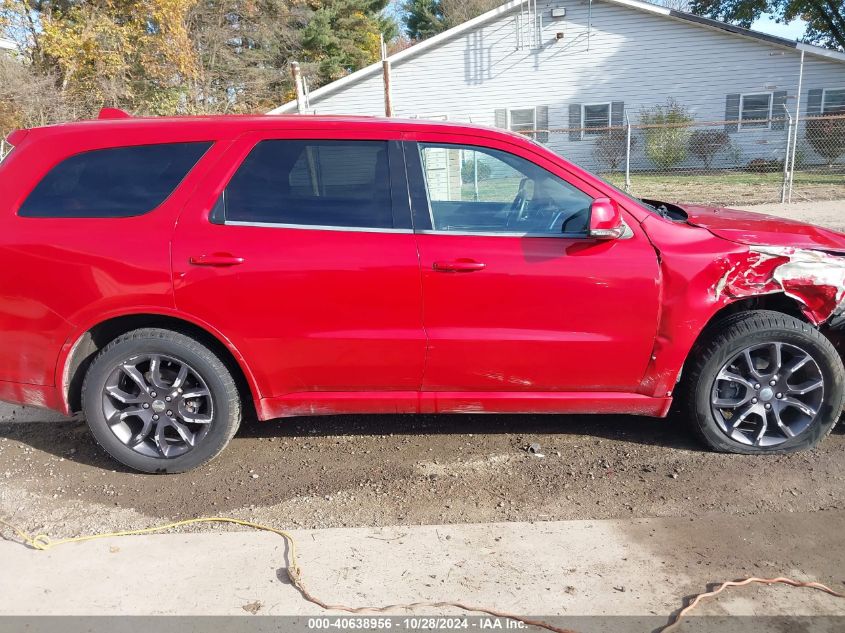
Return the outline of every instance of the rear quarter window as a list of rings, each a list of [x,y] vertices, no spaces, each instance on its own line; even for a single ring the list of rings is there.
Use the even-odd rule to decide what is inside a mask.
[[[79,218],[116,218],[138,216],[152,211],[167,199],[211,145],[210,142],[160,144],[102,149],[84,152],[65,159],[49,171],[21,205],[17,214],[24,217]]]

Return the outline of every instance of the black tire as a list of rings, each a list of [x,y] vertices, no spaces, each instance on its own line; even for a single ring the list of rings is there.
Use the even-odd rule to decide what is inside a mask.
[[[235,434],[240,424],[242,405],[235,381],[223,361],[203,344],[188,336],[165,329],[145,328],[129,332],[115,339],[101,350],[87,371],[82,389],[82,408],[89,427],[98,444],[112,457],[128,467],[147,473],[182,473],[209,462],[223,450]],[[210,422],[202,424],[202,438],[192,448],[186,443],[183,448],[184,453],[172,456],[142,454],[119,437],[107,421],[105,392],[107,384],[125,362],[150,355],[186,364],[207,389]],[[151,404],[147,402],[142,405],[148,410]],[[152,438],[153,445],[157,445],[157,440]]]
[[[732,315],[711,327],[700,345],[696,346],[684,383],[682,407],[695,433],[704,443],[715,451],[745,454],[765,454],[794,452],[814,447],[832,431],[842,412],[845,401],[845,371],[842,360],[831,342],[815,328],[793,317],[781,313],[759,310]],[[775,428],[774,434],[784,437],[767,438],[776,444],[765,446],[750,445],[733,438],[741,433],[730,434],[720,426],[719,416],[722,410],[712,398],[716,397],[716,379],[722,369],[746,349],[779,343],[782,349],[801,351],[815,362],[815,366],[809,363],[822,379],[823,385],[818,404],[814,405],[815,417],[805,416],[809,421],[807,426],[792,437]],[[778,404],[767,391],[764,405],[769,408]],[[774,378],[780,379],[781,369],[776,369]],[[751,401],[755,403],[764,401],[762,396]]]

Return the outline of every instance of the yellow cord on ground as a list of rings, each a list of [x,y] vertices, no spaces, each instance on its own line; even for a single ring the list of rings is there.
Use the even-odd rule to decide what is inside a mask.
[[[297,562],[295,540],[289,532],[265,525],[228,517],[201,517],[140,529],[89,535],[53,540],[46,534],[31,535],[14,525],[0,518],[0,524],[10,529],[27,545],[37,550],[44,551],[63,544],[89,541],[106,538],[149,534],[168,531],[183,526],[204,523],[221,523],[232,524],[277,534],[285,540],[289,548],[289,561],[287,572],[292,584],[306,600],[327,610],[344,611],[350,613],[384,613],[398,609],[437,608],[450,607],[472,612],[485,613],[493,616],[512,620],[558,633],[578,633],[573,630],[557,627],[543,621],[529,619],[519,615],[453,601],[408,603],[374,607],[355,607],[339,604],[330,604],[312,595],[303,585],[301,571]],[[718,594],[730,587],[746,586],[753,583],[766,585],[779,584],[814,589],[839,598],[845,598],[845,594],[836,591],[820,583],[798,581],[787,578],[761,578],[754,577],[721,583],[715,590],[698,594],[684,608],[679,610],[660,631],[666,633],[679,625],[680,621],[702,601]]]

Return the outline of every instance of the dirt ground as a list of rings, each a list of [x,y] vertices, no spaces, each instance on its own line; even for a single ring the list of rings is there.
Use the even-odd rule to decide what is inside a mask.
[[[813,513],[845,510],[845,431],[840,427],[816,451],[785,456],[749,457],[710,453],[695,443],[680,419],[659,420],[626,416],[359,416],[291,419],[245,425],[224,453],[209,466],[182,475],[160,476],[139,475],[120,468],[93,442],[83,421],[54,420],[50,414],[0,405],[0,512],[33,530],[44,529],[57,536],[144,526],[163,520],[220,514],[269,522],[280,527],[315,527],[474,523],[498,521],[659,517],[704,517],[715,514],[748,516],[777,512]],[[830,203],[780,211],[786,215],[809,217],[832,226],[842,225],[843,203]],[[538,442],[543,456],[530,455],[525,447]]]

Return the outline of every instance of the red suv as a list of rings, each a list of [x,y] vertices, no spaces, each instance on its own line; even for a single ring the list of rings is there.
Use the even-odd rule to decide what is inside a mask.
[[[181,472],[207,462],[224,448],[246,413],[264,420],[278,417],[349,413],[624,413],[665,417],[676,395],[698,435],[715,450],[748,453],[787,452],[813,446],[829,433],[843,409],[843,363],[835,345],[845,303],[845,234],[766,216],[635,199],[522,136],[497,130],[445,123],[329,117],[129,118],[112,111],[102,120],[17,131],[8,139],[15,148],[0,166],[0,400],[84,414],[97,441],[118,461],[144,472]]]

